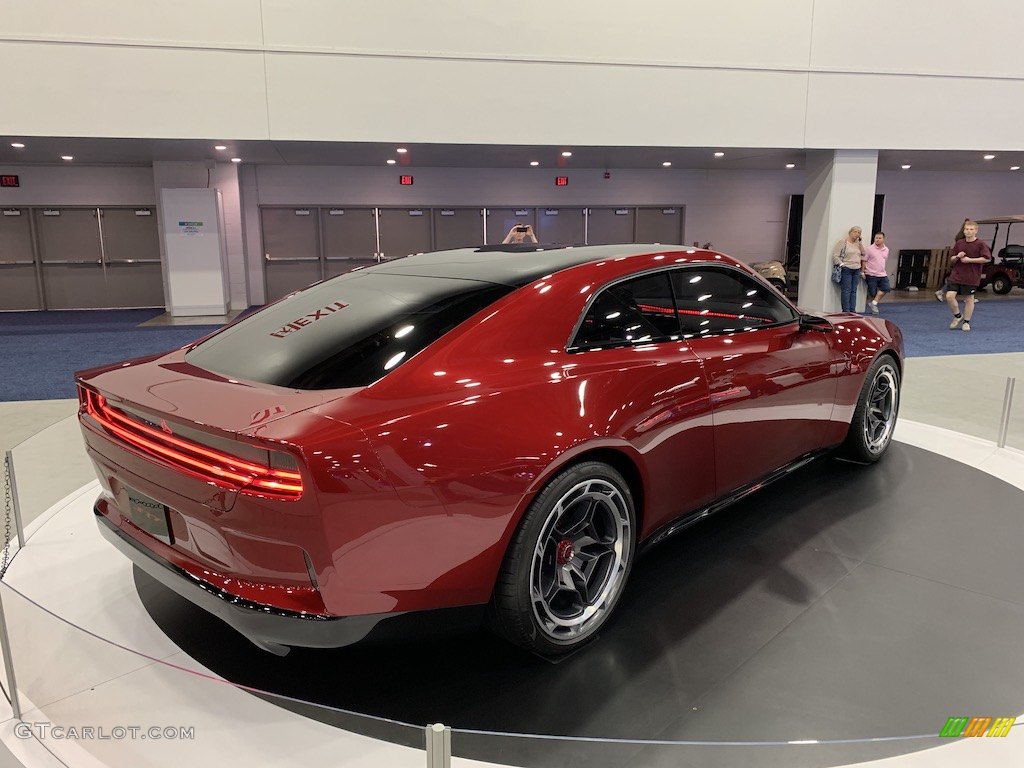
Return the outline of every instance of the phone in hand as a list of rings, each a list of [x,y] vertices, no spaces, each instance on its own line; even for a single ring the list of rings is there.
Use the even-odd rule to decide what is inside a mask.
[[[515,231],[521,233],[525,233],[529,231],[529,226],[519,225],[515,227]]]

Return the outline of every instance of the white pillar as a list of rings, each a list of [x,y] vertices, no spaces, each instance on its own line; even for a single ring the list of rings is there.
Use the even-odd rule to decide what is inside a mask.
[[[243,309],[248,306],[247,270],[243,238],[240,185],[237,165],[230,163],[219,163],[209,161],[153,161],[154,182],[159,208],[163,189],[200,188],[217,189],[221,194],[223,220],[227,256],[229,300],[231,309]],[[166,246],[161,236],[161,253],[165,266],[165,289],[169,284],[166,268]],[[161,234],[166,230],[161,220]],[[171,312],[173,308],[168,304],[167,311]]]
[[[799,305],[809,312],[838,312],[841,306],[838,286],[831,282],[832,261],[831,252],[834,244],[854,226],[862,227],[865,246],[871,242],[878,155],[876,150],[807,150],[806,155],[806,176],[800,258]],[[858,290],[857,309],[863,308],[865,291],[862,283]]]
[[[219,190],[203,188],[162,188],[160,192],[160,207],[165,258],[166,290],[168,313],[178,316],[226,315],[229,305],[226,234],[224,226],[223,199]]]

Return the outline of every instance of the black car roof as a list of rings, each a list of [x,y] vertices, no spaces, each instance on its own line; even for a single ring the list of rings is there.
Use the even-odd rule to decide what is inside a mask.
[[[365,268],[358,271],[398,275],[467,279],[513,286],[522,286],[555,272],[575,266],[604,259],[680,250],[694,250],[675,245],[643,244],[629,244],[586,246],[548,246],[532,245],[517,245],[484,246],[418,254]]]

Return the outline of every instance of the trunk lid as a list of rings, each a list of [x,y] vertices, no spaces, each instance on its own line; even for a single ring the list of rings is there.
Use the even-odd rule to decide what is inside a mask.
[[[171,353],[83,371],[76,373],[77,380],[107,397],[113,403],[122,403],[157,416],[233,434],[246,433],[262,425],[311,408],[338,397],[339,391],[317,390],[302,391],[264,384],[254,384],[237,380],[194,366],[186,361],[184,349]]]

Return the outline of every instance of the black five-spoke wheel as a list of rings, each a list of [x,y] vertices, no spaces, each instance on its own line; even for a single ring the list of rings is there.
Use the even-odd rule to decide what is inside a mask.
[[[629,488],[616,470],[599,462],[583,462],[561,473],[541,492],[525,514],[504,561],[492,604],[493,623],[501,634],[520,645],[550,656],[571,650],[592,637],[607,620],[621,593],[632,563],[635,545],[635,512]]]
[[[877,359],[868,370],[843,450],[850,457],[861,461],[872,462],[878,460],[890,444],[898,413],[901,380],[899,371],[893,359],[886,355]]]

